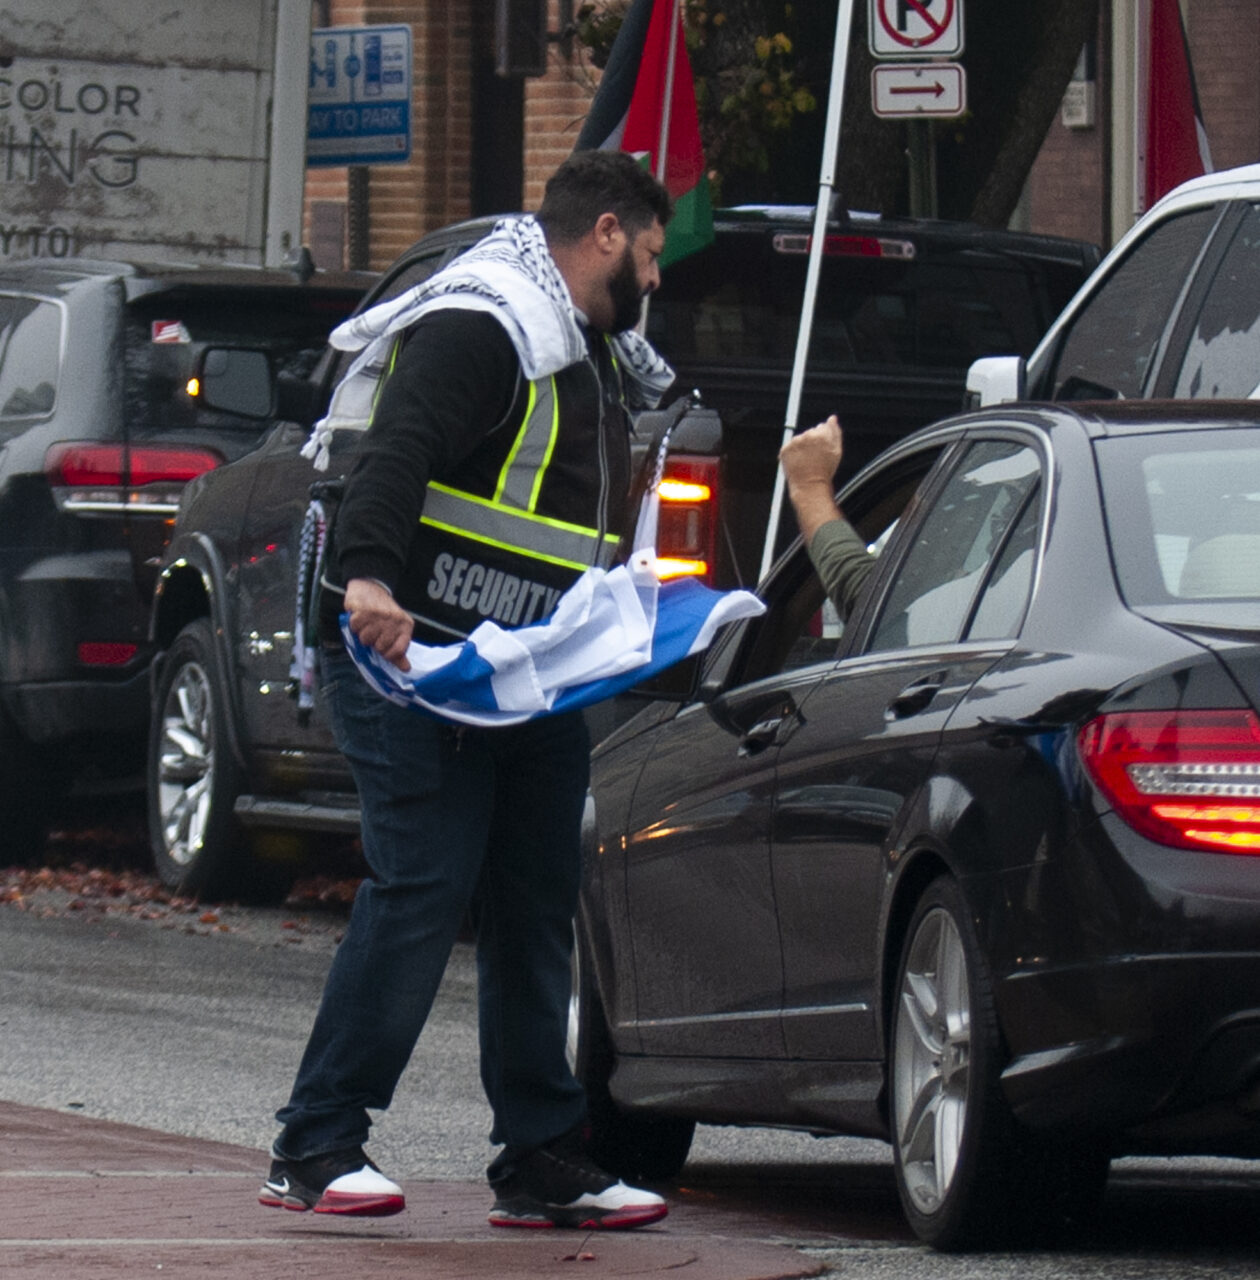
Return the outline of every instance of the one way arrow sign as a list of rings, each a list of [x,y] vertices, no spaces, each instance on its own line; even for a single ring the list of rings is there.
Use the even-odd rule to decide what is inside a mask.
[[[924,117],[949,118],[959,116],[966,109],[965,76],[964,68],[958,63],[885,63],[876,65],[872,72],[872,104],[875,115],[882,117]]]

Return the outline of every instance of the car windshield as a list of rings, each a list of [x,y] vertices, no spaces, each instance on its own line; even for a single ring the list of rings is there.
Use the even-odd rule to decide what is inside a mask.
[[[323,351],[329,331],[350,312],[357,299],[350,291],[343,293],[256,290],[150,295],[133,303],[128,312],[126,346],[127,409],[129,428],[135,435],[208,427],[258,432],[259,422],[223,411],[209,409],[186,394],[186,386],[206,345],[262,349],[271,355],[274,372],[306,378]]]
[[[1223,607],[1226,615],[1245,603],[1248,618],[1255,618],[1254,606],[1260,603],[1260,427],[1235,428],[1108,438],[1096,444],[1115,566],[1122,594],[1132,608],[1178,606],[1173,615],[1186,613],[1189,603],[1200,613],[1204,602]]]

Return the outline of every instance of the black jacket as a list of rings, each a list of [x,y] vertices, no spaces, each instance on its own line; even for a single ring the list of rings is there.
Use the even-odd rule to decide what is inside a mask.
[[[333,524],[326,580],[341,585],[355,577],[378,579],[391,589],[399,603],[417,618],[416,638],[439,644],[466,634],[487,617],[509,627],[542,620],[581,570],[580,564],[559,564],[422,522],[430,481],[491,501],[530,404],[530,387],[506,331],[492,316],[474,311],[444,310],[428,315],[407,331],[382,386],[372,422],[362,440]],[[538,478],[534,511],[541,523],[599,529],[613,546],[627,531],[626,500],[630,482],[629,420],[619,376],[603,335],[590,333],[588,358],[555,374],[556,438]],[[336,590],[325,590],[321,610],[324,637],[334,634],[342,597]]]

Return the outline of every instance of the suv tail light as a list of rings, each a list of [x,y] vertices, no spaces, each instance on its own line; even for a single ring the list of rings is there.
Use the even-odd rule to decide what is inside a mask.
[[[678,454],[668,456],[658,490],[660,501],[658,525],[656,571],[661,580],[689,575],[711,580],[716,554],[718,487],[718,459],[711,456]]]
[[[1085,726],[1079,737],[1080,753],[1089,772],[1118,814],[1137,831],[1160,843],[1185,848],[1260,855],[1260,718],[1250,710],[1182,710],[1133,712],[1100,715]]]
[[[61,509],[76,513],[128,513],[174,515],[185,482],[222,464],[224,458],[214,450],[153,445],[129,446],[118,443],[65,442],[52,446],[45,455],[44,470]]]

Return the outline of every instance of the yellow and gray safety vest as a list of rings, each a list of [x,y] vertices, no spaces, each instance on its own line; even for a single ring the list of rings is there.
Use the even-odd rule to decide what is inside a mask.
[[[510,628],[540,621],[551,613],[561,593],[589,566],[610,567],[626,532],[630,426],[616,364],[602,337],[592,356],[553,375],[522,383],[508,416],[451,475],[429,482],[406,577],[413,588],[422,584],[421,599],[399,600],[438,632],[465,634],[487,617]]]

